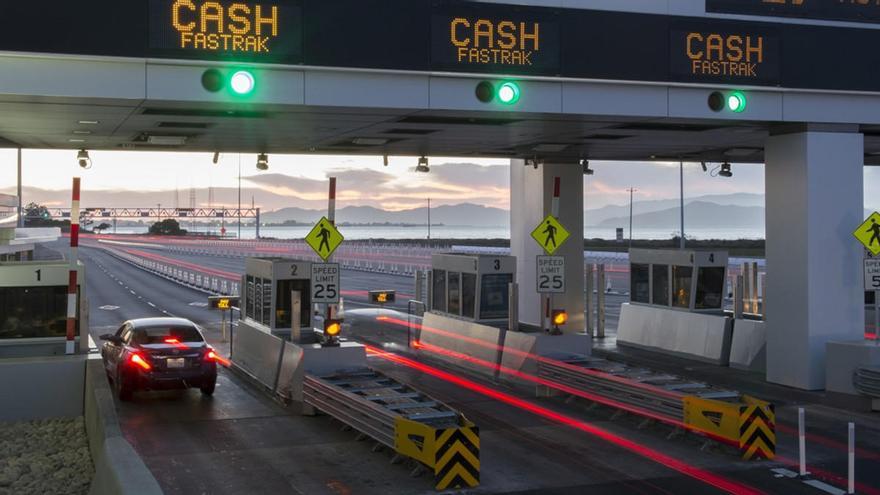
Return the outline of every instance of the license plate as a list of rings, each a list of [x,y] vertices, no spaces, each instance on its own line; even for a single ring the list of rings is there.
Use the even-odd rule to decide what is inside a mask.
[[[184,368],[186,362],[185,358],[170,358],[166,360],[166,367],[170,369],[175,369]]]

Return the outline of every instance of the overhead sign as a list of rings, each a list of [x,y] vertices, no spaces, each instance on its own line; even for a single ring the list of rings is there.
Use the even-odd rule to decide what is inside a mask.
[[[326,261],[345,239],[335,226],[324,216],[315,226],[305,238],[306,243],[312,248],[319,257]]]
[[[570,237],[570,233],[565,228],[554,216],[548,215],[536,228],[531,235],[536,241],[545,251],[549,255],[554,254],[559,247]]]
[[[880,22],[880,3],[869,0],[706,0],[706,12],[712,12],[770,16],[783,16],[807,18],[826,20],[837,20],[863,22]]]
[[[460,4],[436,9],[432,17],[432,65],[436,67],[465,68],[472,70],[486,69],[506,73],[536,73],[555,74],[559,72],[561,58],[560,25],[557,13],[538,9],[499,9],[488,6],[480,7],[471,5]]]
[[[864,260],[864,285],[865,291],[880,291],[880,258],[870,258]]]
[[[538,293],[564,293],[566,285],[565,282],[565,258],[553,256],[537,256],[537,273],[536,284]]]
[[[264,58],[290,61],[301,57],[301,9],[282,0],[268,2],[256,1],[150,0],[150,49],[188,56],[233,57],[237,60],[259,60]]]
[[[684,80],[716,81],[720,83],[728,84],[732,81],[777,83],[779,81],[781,61],[779,37],[772,28],[757,28],[740,24],[722,25],[715,23],[676,23],[671,32],[670,71],[673,77],[677,76]]]
[[[856,230],[853,234],[859,242],[875,256],[880,255],[880,213],[874,212]]]
[[[311,267],[311,283],[312,303],[318,303],[335,304],[339,302],[340,282],[340,274],[339,265],[335,263],[328,263],[322,264],[314,263]]]

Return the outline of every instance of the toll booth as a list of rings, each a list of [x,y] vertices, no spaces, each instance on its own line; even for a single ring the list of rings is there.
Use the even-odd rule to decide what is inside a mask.
[[[70,266],[67,261],[0,262],[0,357],[24,357],[62,355],[66,353],[66,336],[68,293]],[[75,346],[76,352],[87,352],[89,344],[88,329],[88,305],[85,299],[84,268],[80,262],[77,276],[79,293],[77,299]]]
[[[732,348],[749,347],[747,332],[739,332],[746,340],[735,342],[733,336],[733,318],[724,312],[728,254],[722,251],[632,249],[630,253],[631,301],[621,306],[617,336],[617,345],[634,347],[671,354],[725,366],[731,363]]]
[[[723,251],[683,250],[664,250],[634,249],[630,252],[631,303],[642,304],[700,313],[722,313],[725,295],[728,261],[728,253]]]
[[[434,254],[432,258],[432,268],[430,280],[429,308],[432,312],[489,325],[507,325],[510,311],[509,284],[515,280],[516,264],[516,257],[475,254]]]
[[[311,262],[287,258],[247,258],[245,262],[245,273],[242,278],[241,309],[241,324],[247,325],[287,340],[292,339],[299,342],[314,340],[313,313],[311,309]]]

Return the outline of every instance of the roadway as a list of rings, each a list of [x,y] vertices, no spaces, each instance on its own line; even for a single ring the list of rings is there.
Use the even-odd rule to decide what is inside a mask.
[[[198,391],[141,393],[130,403],[117,403],[123,430],[167,493],[433,493],[428,478],[411,478],[404,467],[388,465],[389,456],[371,453],[371,442],[355,442],[353,434],[341,431],[338,423],[326,417],[300,417],[273,401],[238,376],[222,369],[214,398],[204,399]],[[542,406],[602,428],[614,435],[634,442],[639,448],[623,448],[591,434],[572,432],[571,427],[410,368],[371,357],[371,364],[461,410],[481,427],[483,468],[481,493],[677,493],[725,493],[715,487],[649,459],[641,449],[663,452],[689,465],[731,479],[740,480],[769,493],[799,493],[802,486],[774,478],[765,465],[741,462],[726,454],[703,455],[695,442],[668,442],[653,429],[638,430],[632,420],[610,421],[607,411],[588,412],[582,404],[553,400],[540,402]],[[216,323],[219,316],[204,308],[205,295],[142,271],[98,249],[83,247],[80,251],[87,268],[87,285],[93,337],[116,329],[126,318],[168,315],[187,317],[206,327],[209,340],[222,350]],[[505,390],[528,401],[530,394]],[[389,344],[397,338],[392,336],[374,343]]]

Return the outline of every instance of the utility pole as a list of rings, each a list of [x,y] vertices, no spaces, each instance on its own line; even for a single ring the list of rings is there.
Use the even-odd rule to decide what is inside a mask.
[[[683,161],[680,161],[680,227],[680,249],[684,250],[686,246],[685,233],[685,219],[684,190],[683,167]]]
[[[427,205],[428,203],[427,210],[427,238],[430,242],[431,236],[431,198],[427,198]]]
[[[22,205],[22,149],[18,147],[17,154],[17,203],[18,225],[20,228],[24,228],[24,211]]]
[[[638,189],[630,188],[628,190],[630,194],[630,200],[629,223],[629,249],[632,250],[632,243],[633,237],[632,233],[633,223],[633,196],[635,191],[636,193]]]
[[[239,152],[238,161],[238,239],[241,240],[241,155]]]

